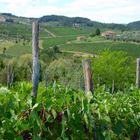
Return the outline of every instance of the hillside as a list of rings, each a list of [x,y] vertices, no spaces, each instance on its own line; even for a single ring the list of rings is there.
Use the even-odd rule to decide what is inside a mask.
[[[103,23],[95,21],[93,21],[87,18],[79,17],[70,17],[55,15],[46,15],[48,16],[44,16],[40,18],[39,17],[39,22],[43,23],[47,23],[47,25],[54,26],[66,26],[83,27],[83,26],[90,27],[102,28],[113,29],[123,30],[134,29],[140,29],[140,21],[133,22],[126,24],[109,23]]]
[[[81,26],[92,26],[97,24],[97,26],[102,26],[102,23],[96,22],[94,22],[87,18],[79,17],[68,17],[64,16],[52,15],[47,15],[49,16],[44,16],[40,18],[39,17],[39,22],[54,22],[59,23],[56,25],[71,26],[78,26],[76,27]]]
[[[12,22],[16,23],[27,24],[31,24],[33,21],[34,20],[37,18],[33,18],[21,17],[17,16],[10,13],[0,13],[0,16],[5,18],[6,20],[6,22],[14,23]]]
[[[93,21],[87,18],[79,17],[68,17],[64,16],[52,15],[47,15],[49,16],[44,16],[40,18],[39,17],[39,22],[47,23],[49,25],[54,26],[58,25],[56,26],[67,26],[82,27],[90,27],[103,28],[118,29],[124,29],[128,28],[126,26],[122,24],[118,24],[110,23],[110,24],[98,22],[97,21]]]
[[[140,27],[140,21],[135,21],[137,22],[132,22],[127,25],[128,28],[134,29],[138,29],[139,31]]]
[[[100,23],[102,22],[93,21],[87,18],[81,17],[71,17],[56,15],[45,15],[47,16],[43,16],[38,19],[40,23],[47,24],[48,26],[52,26],[54,27],[59,26],[82,27],[92,27],[105,29],[126,30],[130,29],[133,30],[140,29],[140,21],[137,21],[126,24],[109,23]],[[18,17],[18,16],[13,15],[10,13],[0,13],[1,16],[3,16],[9,20],[13,19],[12,20],[17,23],[27,24],[31,24],[33,20],[36,20],[37,18]]]

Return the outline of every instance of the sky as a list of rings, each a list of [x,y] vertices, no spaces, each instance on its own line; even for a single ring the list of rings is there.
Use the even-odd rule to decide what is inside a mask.
[[[140,11],[139,13],[140,7],[140,0],[0,0],[0,12],[9,13],[11,13],[18,16],[33,17],[40,17],[46,15],[53,15],[51,14],[59,15],[63,15],[71,17],[76,17],[76,16],[89,18],[90,19],[94,21],[97,21],[107,23],[127,23],[140,20]]]

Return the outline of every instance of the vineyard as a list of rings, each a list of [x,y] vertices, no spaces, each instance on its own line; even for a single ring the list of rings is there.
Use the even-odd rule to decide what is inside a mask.
[[[38,22],[33,22],[32,28],[32,42],[26,38],[31,37],[31,33],[26,36],[30,29],[28,26],[28,32],[24,31],[27,27],[23,26],[18,32],[23,32],[23,36],[18,38],[16,33],[15,35],[17,37],[6,42],[0,41],[2,42],[0,50],[2,52],[0,56],[0,140],[73,140],[140,140],[140,59],[137,59],[137,64],[135,58],[139,56],[139,44],[132,43],[116,42],[110,40],[106,40],[99,36],[93,37],[95,38],[88,37],[88,30],[79,30],[66,27],[65,28],[59,27],[55,28],[51,27],[49,32],[46,26],[42,25],[40,29]],[[72,51],[78,53],[79,49],[81,54],[85,52],[87,53],[86,57],[80,56],[73,56]],[[14,36],[9,28],[6,33],[7,37],[11,35]],[[79,40],[77,39],[80,34],[84,35],[85,40]],[[13,25],[12,29],[17,28],[18,27]],[[3,40],[4,40],[3,36],[4,32],[1,31]],[[6,29],[4,26],[9,26],[7,25],[1,25]],[[53,37],[49,37],[51,33]],[[133,35],[131,33],[130,39]]]
[[[53,84],[52,86],[45,88],[41,82],[39,88],[38,97],[35,105],[32,106],[32,99],[30,96],[32,85],[29,83],[17,83],[9,90],[3,87],[0,88],[0,123],[0,138],[2,139],[11,140],[15,138],[18,140],[27,139],[32,139],[36,140],[41,139],[75,139],[80,139],[84,140],[88,139],[101,140],[138,140],[140,135],[140,123],[140,92],[132,86],[127,93],[118,92],[114,94],[110,94],[110,93],[106,91],[104,86],[97,88],[93,96],[90,92],[87,96],[84,92],[65,88],[57,84]]]

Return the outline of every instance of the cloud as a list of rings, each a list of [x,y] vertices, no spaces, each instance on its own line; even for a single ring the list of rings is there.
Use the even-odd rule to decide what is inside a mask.
[[[60,0],[47,0],[47,3],[50,4],[54,4],[58,2],[60,2]]]
[[[114,0],[82,0],[77,0],[67,5],[70,9],[70,7],[74,9],[73,11],[77,10],[76,9],[78,6],[78,11],[79,12],[74,12],[73,16],[76,13],[77,13],[81,16],[85,16],[93,20],[95,20],[105,22],[111,22],[126,23],[135,20],[140,20],[140,16],[138,13],[138,9],[140,9],[140,1],[138,0],[120,0],[122,1]],[[71,14],[72,16],[72,13]]]
[[[24,4],[25,5],[30,3],[32,0],[0,0],[0,4],[1,3],[8,5],[12,5],[10,4],[14,5],[13,4],[20,6],[17,4],[21,4],[19,5]]]
[[[108,22],[127,23],[136,20],[140,20],[140,15],[138,11],[139,11],[140,7],[140,0],[120,0],[122,1],[114,0],[66,0],[18,0],[0,0],[1,13],[2,12],[10,12],[17,15],[21,16],[34,17],[39,17],[45,15],[55,14],[59,15],[72,16],[70,17],[76,16],[87,17],[93,20],[104,22]]]

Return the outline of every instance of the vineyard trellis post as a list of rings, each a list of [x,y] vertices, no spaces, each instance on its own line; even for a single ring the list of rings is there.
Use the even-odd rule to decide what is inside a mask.
[[[14,66],[12,66],[12,70],[11,74],[10,85],[12,85],[14,81]]]
[[[112,80],[112,93],[114,93],[115,85],[114,80]]]
[[[8,64],[7,69],[7,86],[9,89],[10,85],[10,64]]]
[[[36,22],[33,22],[32,27],[32,57],[33,61],[32,68],[32,91],[31,96],[36,98],[37,97],[38,87],[40,72],[39,57],[38,59],[39,55],[38,56],[39,52],[39,25],[38,21],[34,21]]]
[[[137,62],[136,66],[137,64],[136,69],[136,88],[139,88],[140,86],[140,58],[137,58]]]
[[[92,78],[92,75],[91,62],[90,60],[83,60],[83,65],[84,77],[85,85],[85,89],[86,95],[88,92],[92,92],[93,95],[94,91]]]

